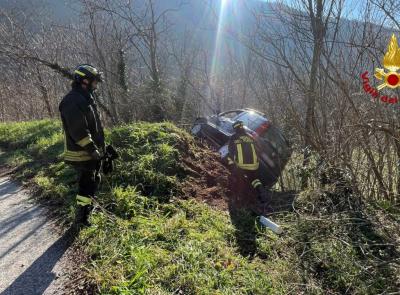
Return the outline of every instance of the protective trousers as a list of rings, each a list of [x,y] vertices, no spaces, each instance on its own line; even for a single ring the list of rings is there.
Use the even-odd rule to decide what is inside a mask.
[[[262,203],[266,203],[270,201],[269,196],[267,191],[264,187],[262,183],[259,178],[259,170],[249,170],[239,169],[242,174],[246,175],[247,178],[251,185],[256,191],[259,199]]]
[[[92,197],[94,196],[97,190],[101,180],[100,170],[101,168],[101,161],[85,161],[75,166],[75,168],[78,172],[78,176],[79,178],[78,182],[79,186],[78,194],[83,196]]]
[[[92,203],[92,199],[95,195],[99,186],[101,180],[101,176],[100,172],[101,168],[101,161],[95,161],[91,160],[75,164],[74,166],[78,173],[78,193],[76,197],[76,206],[77,204],[76,213],[76,223],[82,223],[87,224],[89,215],[93,207]]]

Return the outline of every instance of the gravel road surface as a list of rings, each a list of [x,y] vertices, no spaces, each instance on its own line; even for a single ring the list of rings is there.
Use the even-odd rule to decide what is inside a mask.
[[[62,233],[54,220],[48,218],[44,207],[35,203],[31,200],[28,192],[6,177],[0,177],[0,295],[64,294],[64,284],[68,279],[68,271],[70,267],[68,248],[72,242],[68,232]]]

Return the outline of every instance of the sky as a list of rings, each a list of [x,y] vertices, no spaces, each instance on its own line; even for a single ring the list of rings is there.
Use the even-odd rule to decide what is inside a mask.
[[[343,10],[343,14],[342,16],[346,18],[355,20],[360,19],[360,16],[365,8],[365,6],[366,2],[362,0],[344,0]],[[278,1],[290,6],[293,6],[299,0],[278,0]],[[266,0],[259,0],[262,1],[266,2],[270,2],[272,1]],[[328,4],[331,1],[327,1]]]
[[[22,3],[26,3],[29,5],[33,5],[36,3],[47,2],[51,8],[57,18],[63,18],[68,16],[68,14],[73,13],[65,2],[70,2],[70,0],[22,0],[0,0],[0,7],[9,5],[14,2]],[[357,20],[365,9],[365,1],[361,0],[344,0],[344,7],[343,16],[347,18]],[[191,3],[211,1],[213,3],[220,4],[221,6],[225,5],[230,5],[239,6],[244,3],[250,3],[253,5],[264,2],[274,2],[276,1],[270,0],[190,0],[193,2]],[[296,3],[301,1],[297,0],[277,0],[276,2],[280,2],[290,6],[296,7]],[[160,0],[159,3],[162,3],[163,6],[167,6],[170,2],[173,7],[181,0]],[[193,5],[193,10],[196,10],[197,5]],[[197,11],[193,11],[194,16]],[[327,1],[328,4],[331,0]]]
[[[363,10],[365,5],[365,1],[359,0],[344,0],[344,15],[352,19],[358,19],[359,15]],[[33,4],[35,3],[46,2],[50,5],[57,16],[62,16],[69,11],[69,10],[66,4],[67,0],[28,0],[24,1],[18,0],[16,2],[24,2]],[[236,2],[251,2],[255,3],[260,2],[275,2],[270,0],[210,0],[210,1],[219,3],[222,5],[226,3],[236,4]],[[299,0],[279,0],[276,2],[281,2],[290,6],[292,6]],[[0,7],[9,3],[15,2],[9,0],[0,0]],[[177,1],[175,0],[162,0],[163,3],[167,3],[170,2],[173,6]],[[193,0],[196,1],[205,1],[203,0]]]

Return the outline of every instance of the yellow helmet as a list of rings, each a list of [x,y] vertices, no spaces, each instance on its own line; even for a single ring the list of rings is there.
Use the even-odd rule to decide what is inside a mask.
[[[91,65],[87,64],[81,64],[83,65],[78,65],[74,71],[74,80],[79,83],[80,83],[85,79],[92,81],[97,80],[98,82],[102,82],[102,73],[96,69],[96,68]]]

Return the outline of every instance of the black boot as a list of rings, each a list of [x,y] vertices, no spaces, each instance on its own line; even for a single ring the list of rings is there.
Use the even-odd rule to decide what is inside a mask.
[[[83,207],[78,205],[75,209],[75,217],[72,226],[74,232],[76,235],[79,231],[82,225],[84,218],[84,209]]]
[[[268,191],[263,187],[265,186],[260,185],[258,186],[257,186],[256,190],[258,194],[258,199],[260,200],[261,204],[266,205],[264,204],[269,204],[271,200],[270,199],[270,195]]]
[[[89,220],[89,216],[92,210],[93,206],[89,205],[83,206],[78,205],[76,208],[75,220],[74,223],[75,227],[80,228],[83,226],[88,226],[90,225]]]

